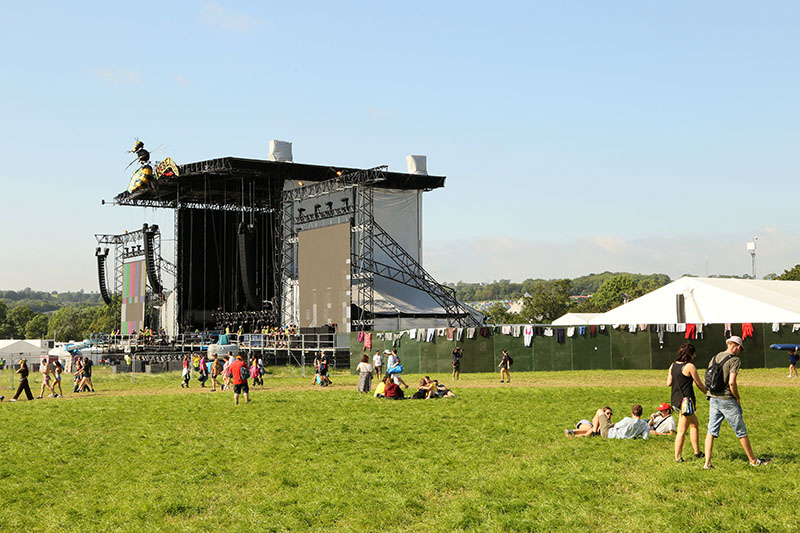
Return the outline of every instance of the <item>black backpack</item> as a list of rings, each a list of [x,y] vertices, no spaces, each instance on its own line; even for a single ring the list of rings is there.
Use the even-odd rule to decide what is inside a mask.
[[[714,393],[720,393],[724,391],[726,387],[726,384],[724,378],[723,365],[734,355],[729,355],[719,362],[720,363],[715,362],[709,366],[705,373],[704,379],[705,381],[705,385],[708,391]]]
[[[240,368],[240,380],[241,380],[245,382],[250,378],[249,370],[245,364],[243,364]]]
[[[513,365],[514,361],[512,357],[510,356],[507,357],[508,364],[509,366]]]

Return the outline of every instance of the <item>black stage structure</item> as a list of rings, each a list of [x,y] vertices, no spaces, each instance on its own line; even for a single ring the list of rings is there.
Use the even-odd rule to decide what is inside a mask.
[[[220,315],[233,323],[247,323],[254,327],[296,323],[297,311],[291,291],[297,284],[297,231],[331,221],[345,221],[351,224],[352,330],[373,330],[375,314],[374,278],[380,276],[427,293],[441,306],[450,324],[475,327],[479,322],[455,297],[454,291],[437,283],[374,219],[372,197],[375,189],[427,191],[443,187],[446,177],[389,172],[385,167],[362,169],[301,164],[290,162],[225,157],[181,165],[178,177],[159,179],[141,190],[120,193],[113,200],[115,205],[173,209],[175,225],[175,279],[177,295],[177,324],[180,332],[217,328]],[[374,260],[376,249],[393,260],[385,263]]]

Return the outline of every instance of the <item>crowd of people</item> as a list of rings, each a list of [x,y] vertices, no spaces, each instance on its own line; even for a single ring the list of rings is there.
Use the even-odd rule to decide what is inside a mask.
[[[40,361],[39,367],[42,383],[36,399],[43,399],[46,392],[49,391],[48,398],[58,398],[64,396],[62,385],[62,376],[65,372],[63,364],[57,358],[51,361],[49,357],[43,357]],[[73,393],[86,392],[95,392],[92,380],[92,373],[93,361],[88,357],[76,356],[73,362]],[[29,381],[31,372],[26,359],[20,359],[16,373],[19,380],[16,392],[10,401],[15,403],[23,393],[28,400],[33,400],[34,396]],[[4,400],[4,396],[0,396],[0,401]]]
[[[666,386],[671,389],[670,403],[662,403],[646,422],[640,418],[644,409],[639,404],[633,405],[630,416],[616,423],[611,422],[613,411],[609,406],[598,409],[591,420],[581,419],[573,429],[566,429],[565,434],[569,437],[599,436],[605,438],[628,439],[647,438],[651,435],[675,435],[674,450],[674,460],[678,463],[684,463],[682,452],[687,431],[695,459],[703,459],[703,469],[715,468],[711,461],[715,439],[719,437],[722,422],[726,421],[731,426],[743,449],[750,465],[761,466],[769,463],[770,459],[757,457],[753,450],[744,420],[737,378],[741,362],[739,355],[743,349],[743,340],[737,336],[732,336],[726,340],[726,349],[711,358],[703,382],[694,363],[695,347],[689,343],[681,344],[676,359],[671,365],[667,373]],[[709,399],[709,417],[704,449],[700,449],[699,427],[695,391],[695,385]],[[673,409],[678,412],[677,424],[672,416]]]
[[[395,400],[406,399],[405,390],[410,386],[402,379],[403,367],[396,350],[387,350],[382,353],[386,356],[386,374],[382,375],[383,359],[380,349],[376,352],[371,361],[367,354],[363,354],[360,362],[357,366],[358,378],[357,389],[360,395],[369,394],[371,390],[371,383],[373,375],[378,383],[375,389],[374,397]],[[455,394],[437,380],[432,380],[428,375],[420,379],[416,392],[407,399],[454,398]],[[454,362],[461,358],[459,347],[458,354],[454,349]],[[453,375],[456,376],[456,367],[454,363]]]

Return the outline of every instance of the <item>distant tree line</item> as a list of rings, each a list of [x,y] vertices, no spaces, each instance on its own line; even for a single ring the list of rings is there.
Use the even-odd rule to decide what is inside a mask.
[[[19,303],[26,299],[17,299],[12,307],[5,299],[0,299],[0,339],[36,339],[45,338],[63,342],[74,340],[81,340],[96,332],[108,333],[119,328],[120,320],[121,298],[115,295],[110,306],[96,302],[92,297],[88,301],[93,303],[80,303],[64,304],[52,311],[44,312],[35,311],[28,303]],[[0,294],[11,293],[16,291],[0,291]],[[36,294],[52,294],[50,293],[32,293]]]
[[[497,302],[486,313],[491,323],[549,323],[568,312],[586,313],[607,311],[670,283],[671,279],[665,274],[644,275],[640,274],[603,272],[599,274],[591,274],[573,279],[559,279],[555,280],[529,279],[519,283],[511,283],[508,279],[490,283],[462,283],[450,284],[456,291],[457,296],[461,301],[522,300],[522,311],[517,314],[510,313],[504,304]],[[800,281],[800,264],[780,275],[768,274],[763,279],[791,280]],[[710,276],[743,279],[752,279],[748,274],[735,276]],[[579,300],[575,296],[589,296]]]

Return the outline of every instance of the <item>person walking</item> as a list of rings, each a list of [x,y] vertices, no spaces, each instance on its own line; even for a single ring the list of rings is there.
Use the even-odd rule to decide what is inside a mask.
[[[510,377],[510,367],[513,363],[512,359],[509,355],[507,349],[502,349],[502,356],[500,364],[498,365],[500,368],[501,378],[500,382],[503,383],[504,381],[504,375],[506,376],[506,380],[509,384],[511,382]]]
[[[463,352],[461,347],[456,347],[452,352],[452,376],[454,380],[460,380],[460,360],[463,356]]]
[[[376,381],[380,381],[382,378],[382,368],[383,364],[381,354],[378,349],[373,357],[373,365],[375,376]]]
[[[370,393],[370,388],[373,367],[369,364],[369,358],[367,354],[363,354],[360,363],[356,366],[359,373],[358,387],[359,394]]]
[[[64,370],[60,360],[56,359],[56,360],[53,364],[53,372],[54,376],[53,389],[55,397],[63,397],[63,392],[61,384],[62,378],[62,374]],[[56,393],[55,392],[56,385],[58,388],[60,392]]]
[[[769,463],[771,459],[759,458],[754,454],[747,432],[742,413],[741,400],[737,382],[737,378],[741,363],[739,355],[743,349],[743,342],[740,336],[732,336],[726,342],[726,350],[718,354],[709,361],[709,369],[714,365],[721,365],[724,380],[721,389],[708,390],[707,395],[709,399],[709,415],[708,430],[705,442],[705,469],[714,468],[711,462],[714,443],[719,434],[722,421],[726,420],[732,428],[738,438],[751,466],[761,466]]]
[[[234,387],[234,401],[235,405],[239,405],[239,395],[243,393],[246,404],[250,402],[248,380],[249,374],[249,370],[243,360],[241,355],[237,355],[235,361],[230,366],[229,371],[232,375],[232,379]]]
[[[205,384],[209,376],[209,371],[205,352],[200,357],[199,362],[198,373],[199,371],[198,380],[202,386],[200,387],[205,387]]]
[[[212,387],[211,391],[216,391],[218,386],[220,385],[217,379],[222,372],[223,366],[216,353],[215,352],[211,366],[211,371]]]
[[[19,376],[20,381],[16,393],[10,401],[15,402],[22,392],[24,391],[27,399],[32,401],[34,398],[28,382],[29,371],[26,359],[21,359],[19,362],[19,367],[16,372]]]
[[[191,374],[190,369],[190,360],[188,354],[184,354],[182,363],[181,388],[189,388],[190,378]]]
[[[693,361],[695,356],[695,346],[689,343],[684,343],[679,348],[676,359],[669,368],[667,378],[666,385],[671,388],[671,403],[679,412],[679,417],[674,445],[674,461],[683,463],[682,450],[686,433],[688,427],[695,458],[702,458],[705,454],[700,450],[699,435],[699,424],[696,413],[696,402],[693,383],[705,394],[707,391],[699,376]]]
[[[797,373],[796,364],[798,360],[798,350],[796,346],[793,349],[789,350],[789,371],[788,378],[797,378]]]
[[[90,392],[95,392],[93,387],[92,376],[92,368],[93,364],[91,359],[87,355],[83,361],[82,374],[82,378],[79,385],[79,390],[84,390],[87,386]]]
[[[50,391],[50,397],[54,397],[55,392],[51,383],[51,378],[52,368],[49,362],[47,357],[43,357],[40,363],[40,371],[42,379],[42,384],[40,389],[40,393],[37,398],[42,400],[44,393],[46,387]]]
[[[393,382],[399,386],[401,384],[408,389],[408,385],[401,377],[403,370],[396,348],[391,351],[385,350],[384,353],[388,355],[387,362],[387,369],[386,373],[391,375]]]

